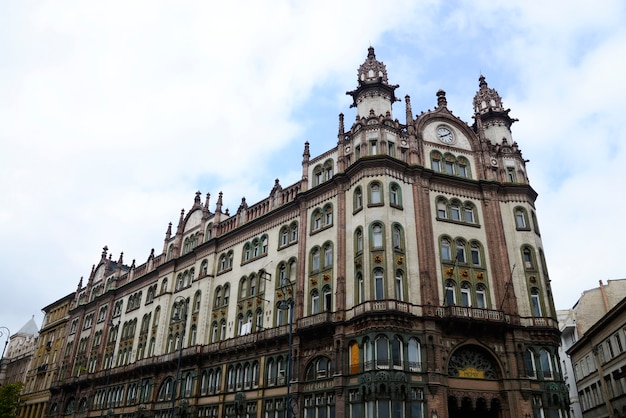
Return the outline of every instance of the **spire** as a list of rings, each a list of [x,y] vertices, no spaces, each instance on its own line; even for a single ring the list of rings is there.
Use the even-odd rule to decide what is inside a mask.
[[[218,195],[218,199],[216,205],[216,213],[221,213],[222,211],[222,201],[223,193],[220,191]]]
[[[339,115],[339,120],[338,135],[341,136],[343,135],[345,131],[344,124],[344,115],[345,114],[341,113]]]
[[[172,224],[170,221],[168,224],[168,227],[166,231],[166,235],[165,239],[166,241],[170,239],[171,238],[172,230]]]
[[[105,245],[103,248],[103,251],[101,256],[101,260],[104,261],[106,260],[108,250],[108,246]]]
[[[413,118],[412,113],[412,109],[410,96],[406,94],[405,99],[405,106],[406,120],[406,124],[407,126],[411,123]]]
[[[197,207],[201,207],[201,200],[200,195],[201,197],[201,192],[199,191],[197,191],[195,195],[194,202],[194,207],[199,206]]]
[[[205,207],[208,211],[209,210],[210,196],[211,196],[210,193],[208,193],[206,194]]]
[[[438,90],[436,94],[437,96],[437,104],[438,108],[447,107],[447,103],[446,94],[444,90],[440,89],[441,90]]]
[[[304,146],[303,159],[303,163],[309,161],[310,155],[309,147],[309,143],[310,142],[306,141]]]

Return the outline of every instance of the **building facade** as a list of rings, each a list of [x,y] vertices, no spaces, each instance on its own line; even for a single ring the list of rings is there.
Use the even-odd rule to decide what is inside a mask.
[[[626,416],[626,297],[592,326],[587,331],[567,352],[572,362],[580,406],[584,418],[606,417],[617,418]]]
[[[404,417],[567,417],[568,399],[558,358],[559,332],[534,203],[537,195],[528,182],[525,160],[511,133],[512,119],[497,92],[481,77],[474,101],[475,119],[472,127],[450,112],[443,90],[436,93],[436,108],[414,116],[409,96],[405,96],[403,123],[392,116],[398,86],[389,82],[386,68],[371,48],[358,70],[357,88],[350,92],[357,117],[350,127],[339,114],[337,146],[318,156],[311,156],[308,142],[304,146],[301,180],[284,188],[277,179],[268,197],[249,206],[244,198],[235,214],[223,209],[221,191],[214,206],[198,192],[190,209],[182,212],[176,228],[169,224],[162,249],[141,265],[125,264],[121,254],[116,262],[106,247],[85,284],[81,281],[71,305],[58,379],[53,384],[48,416],[253,417]]]

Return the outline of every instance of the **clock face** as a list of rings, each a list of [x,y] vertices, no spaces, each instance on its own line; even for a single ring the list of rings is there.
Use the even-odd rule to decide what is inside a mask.
[[[437,129],[437,134],[440,141],[444,143],[449,144],[453,142],[454,138],[452,133],[448,128],[444,127],[440,127],[438,128]]]

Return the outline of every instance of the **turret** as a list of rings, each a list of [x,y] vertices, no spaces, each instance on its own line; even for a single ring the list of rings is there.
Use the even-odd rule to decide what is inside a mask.
[[[475,114],[476,128],[478,134],[488,140],[493,144],[502,144],[503,142],[513,143],[510,127],[517,120],[509,116],[510,109],[504,109],[501,98],[496,90],[488,87],[485,77],[481,75],[479,79],[479,89],[476,94],[473,102]]]
[[[368,50],[368,55],[364,63],[359,67],[358,74],[358,86],[355,90],[345,93],[353,97],[354,102],[351,107],[357,107],[357,117],[368,117],[371,109],[376,116],[389,114],[391,118],[392,103],[398,100],[395,96],[395,90],[399,85],[390,85],[388,82],[387,72],[385,64],[377,60],[374,52],[374,48],[370,46]]]

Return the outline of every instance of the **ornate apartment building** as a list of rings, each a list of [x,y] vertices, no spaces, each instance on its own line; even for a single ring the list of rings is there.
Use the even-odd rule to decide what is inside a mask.
[[[223,209],[221,191],[214,206],[198,192],[190,209],[181,213],[178,225],[168,227],[162,250],[153,252],[144,264],[125,264],[121,254],[116,262],[106,247],[85,283],[81,280],[69,311],[57,377],[52,384],[46,416],[187,417],[423,418],[448,417],[567,417],[568,397],[558,358],[559,332],[534,204],[537,195],[528,182],[525,160],[509,129],[514,122],[499,95],[481,76],[474,100],[475,122],[470,126],[449,111],[444,90],[436,92],[436,108],[414,116],[409,96],[405,96],[404,123],[393,117],[397,85],[390,84],[386,68],[370,47],[365,61],[358,69],[357,87],[350,92],[357,117],[349,126],[339,114],[337,146],[316,157],[310,155],[308,142],[304,147],[301,180],[284,188],[277,179],[267,199],[248,205],[244,198],[235,214]]]

